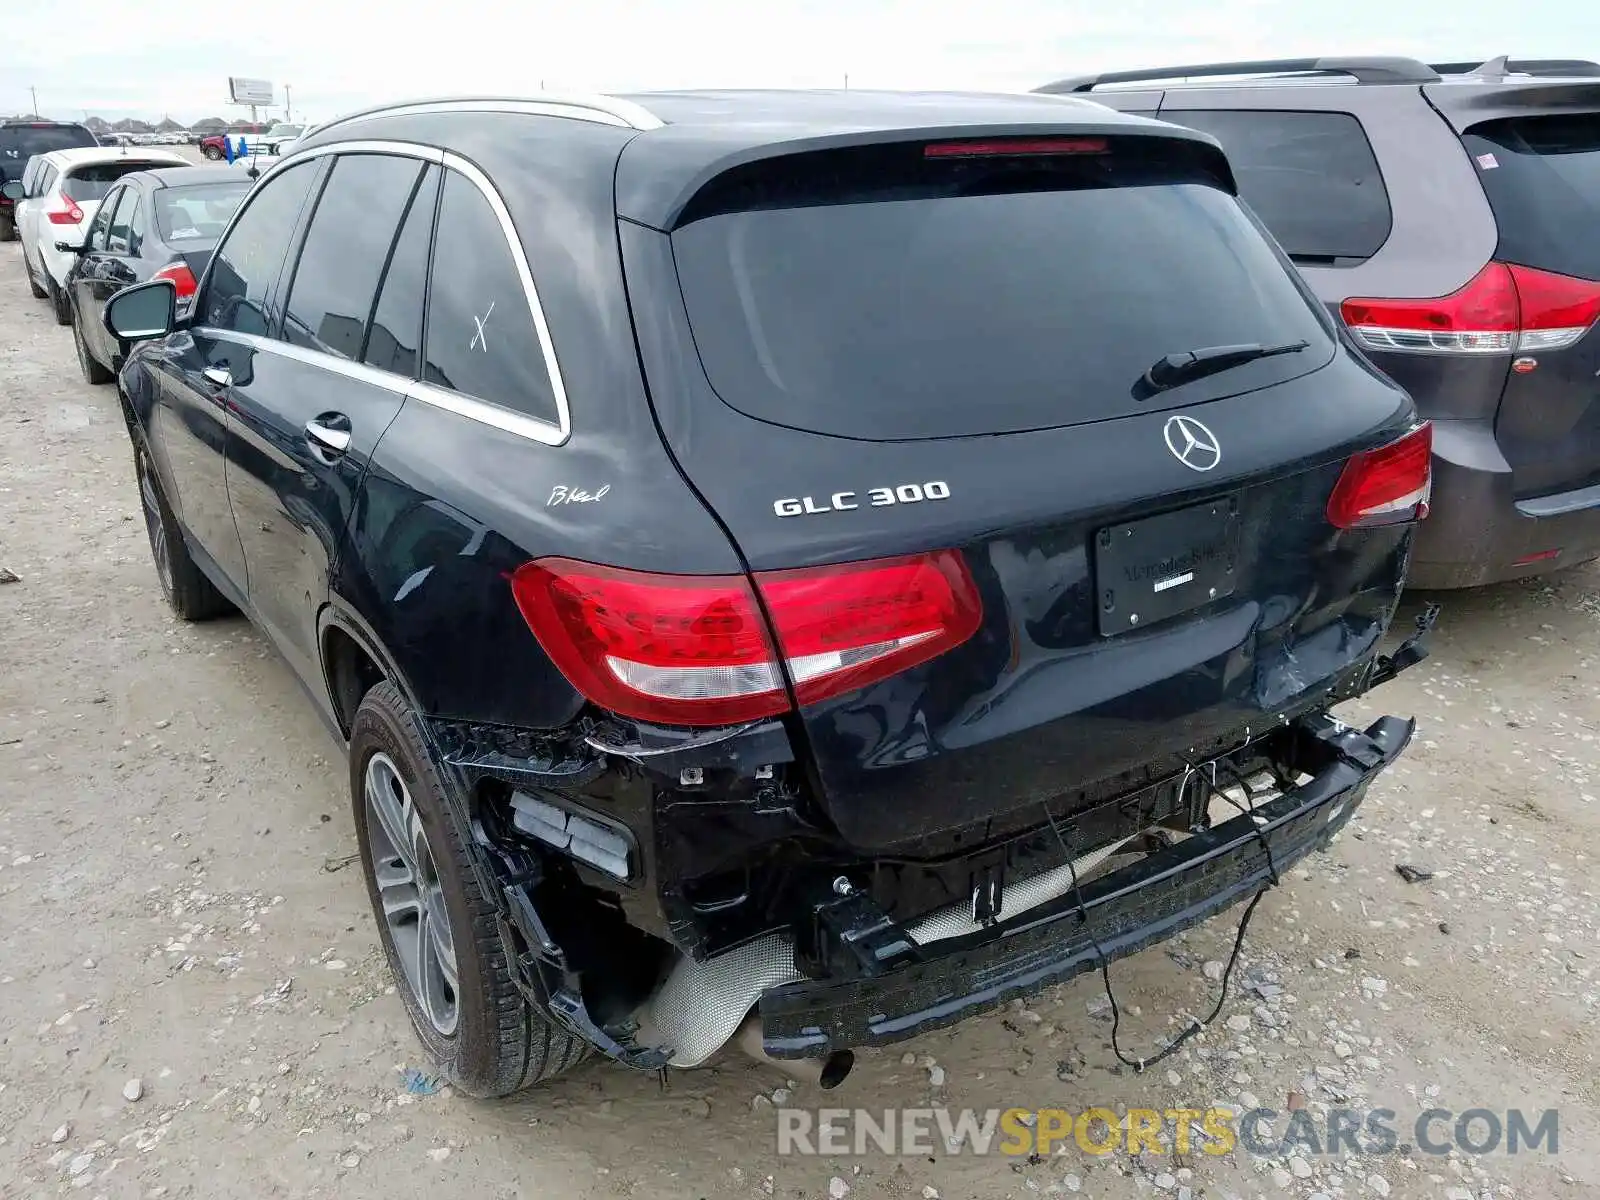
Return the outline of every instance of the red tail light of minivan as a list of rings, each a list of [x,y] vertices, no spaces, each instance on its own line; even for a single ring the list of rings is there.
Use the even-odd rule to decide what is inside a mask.
[[[965,563],[955,550],[900,558],[754,574],[755,588],[745,576],[682,576],[633,571],[561,558],[539,559],[517,570],[510,581],[519,610],[544,650],[573,687],[596,705],[621,715],[662,724],[697,726],[723,725],[771,717],[790,709],[788,682],[801,704],[813,703],[880,681],[958,646],[977,632],[982,604]]]
[[[1346,299],[1340,308],[1344,321],[1366,349],[1465,354],[1533,353],[1563,349],[1577,342],[1600,318],[1600,283],[1492,260],[1468,283],[1450,295],[1423,299]]]
[[[1428,513],[1431,488],[1432,424],[1426,421],[1407,434],[1387,445],[1353,455],[1347,462],[1327,504],[1327,519],[1338,528],[1345,529],[1403,523],[1425,519]]]

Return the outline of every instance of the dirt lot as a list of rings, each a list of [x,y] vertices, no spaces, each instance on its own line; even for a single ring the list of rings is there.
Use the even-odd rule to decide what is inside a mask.
[[[1423,722],[1418,741],[1329,854],[1316,856],[1261,903],[1223,1019],[1182,1054],[1142,1075],[1115,1068],[1099,981],[1083,979],[1032,1003],[864,1060],[842,1090],[777,1095],[788,1106],[1167,1107],[1392,1108],[1404,1147],[1386,1156],[1086,1155],[1074,1147],[1037,1162],[966,1155],[777,1157],[772,1095],[783,1077],[735,1056],[659,1081],[596,1062],[542,1092],[495,1105],[407,1086],[406,1068],[425,1067],[384,971],[359,871],[338,751],[265,641],[239,619],[190,628],[170,619],[157,594],[113,391],[81,382],[69,333],[27,294],[16,244],[0,245],[0,564],[19,578],[0,586],[0,1196],[223,1197],[455,1195],[481,1197],[992,1197],[1074,1193],[1101,1198],[1600,1196],[1600,1087],[1595,1064],[1597,751],[1600,569],[1450,598],[1433,659],[1373,699]],[[1143,1049],[1175,1026],[1167,1014],[1208,1009],[1238,913],[1115,968],[1124,1045]],[[1416,1115],[1431,1108],[1559,1111],[1559,1151],[1436,1156],[1409,1145]],[[1397,863],[1434,873],[1408,883]]]

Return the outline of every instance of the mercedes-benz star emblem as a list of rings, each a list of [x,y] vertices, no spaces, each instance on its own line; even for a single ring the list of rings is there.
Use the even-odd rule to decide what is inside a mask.
[[[1217,437],[1209,428],[1197,419],[1182,414],[1169,417],[1164,428],[1164,440],[1170,452],[1184,465],[1198,472],[1210,471],[1221,462],[1221,450]]]

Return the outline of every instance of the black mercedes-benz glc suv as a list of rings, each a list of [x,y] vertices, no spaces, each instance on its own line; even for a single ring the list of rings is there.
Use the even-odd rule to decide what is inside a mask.
[[[1429,432],[1406,395],[1357,353],[1245,207],[1214,139],[1088,103],[1033,96],[701,92],[628,97],[447,100],[391,106],[330,122],[262,176],[221,239],[182,321],[167,282],[115,295],[104,321],[127,355],[119,381],[158,577],[172,608],[189,620],[241,609],[270,635],[347,747],[355,822],[386,950],[421,1039],[465,1091],[501,1095],[562,1070],[594,1047],[637,1068],[699,1064],[734,1037],[832,1084],[860,1045],[891,1043],[1067,978],[1247,899],[1340,829],[1413,729],[1398,717],[1348,729],[1328,712],[1421,656],[1420,636],[1381,654],[1429,490]]]

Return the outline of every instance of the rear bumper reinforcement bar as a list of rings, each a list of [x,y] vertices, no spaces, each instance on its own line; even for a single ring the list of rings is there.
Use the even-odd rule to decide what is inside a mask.
[[[1415,730],[1415,722],[1386,715],[1362,732],[1322,714],[1297,721],[1294,769],[1311,777],[1263,805],[1083,885],[1082,908],[1072,893],[973,935],[940,943],[919,961],[876,978],[797,982],[766,990],[759,1002],[766,1054],[779,1058],[815,1058],[846,1048],[891,1044],[958,1021],[1099,967],[1099,947],[1109,960],[1128,956],[1247,899],[1271,880],[1273,863],[1279,872],[1327,843],[1347,823],[1375,777],[1400,756]],[[1270,864],[1263,838],[1272,846]]]

